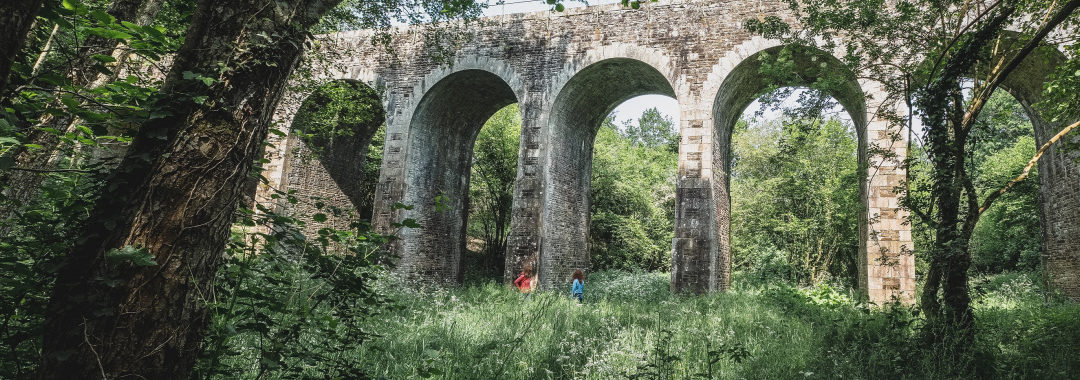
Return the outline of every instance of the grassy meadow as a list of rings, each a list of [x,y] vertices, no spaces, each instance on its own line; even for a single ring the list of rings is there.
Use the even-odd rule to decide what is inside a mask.
[[[667,273],[600,272],[592,275],[586,285],[586,303],[579,305],[562,292],[541,292],[527,297],[494,282],[447,290],[415,291],[389,283],[383,285],[393,296],[398,307],[370,318],[368,330],[380,335],[366,342],[359,353],[364,372],[373,377],[396,378],[560,379],[565,378],[605,379],[622,378],[927,378],[946,377],[952,367],[963,365],[938,354],[943,343],[923,344],[918,337],[924,321],[913,310],[901,307],[869,309],[852,301],[851,295],[827,286],[805,289],[784,286],[738,287],[729,292],[699,296],[670,294]],[[1080,374],[1080,306],[1043,295],[1035,275],[1022,273],[982,278],[975,283],[978,331],[975,368],[983,376],[1001,378],[1066,378]]]

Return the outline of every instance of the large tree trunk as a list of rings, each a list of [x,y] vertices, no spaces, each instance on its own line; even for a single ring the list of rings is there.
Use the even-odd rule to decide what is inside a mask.
[[[12,66],[25,41],[27,35],[43,2],[42,0],[4,0],[0,5],[0,99],[4,98],[7,91],[8,80]]]
[[[143,124],[121,165],[111,175],[80,240],[62,268],[48,309],[43,346],[42,378],[91,377],[186,378],[196,358],[207,320],[205,303],[226,242],[236,206],[268,130],[271,113],[281,96],[288,76],[299,60],[309,27],[340,0],[201,0],[176,60],[162,89],[163,98],[159,103],[170,115]],[[152,254],[155,265],[141,267],[107,252],[119,248]],[[186,72],[217,79],[211,86],[183,77]],[[195,102],[197,96],[206,96],[205,102]]]
[[[10,170],[0,172],[0,182],[6,185],[7,202],[0,202],[0,221],[17,216],[20,207],[24,207],[36,197],[41,184],[46,176],[41,171],[55,168],[61,144],[59,136],[37,127],[29,133],[27,142],[46,148],[36,150],[20,149],[15,156],[15,167],[29,170]],[[118,62],[123,62],[127,54],[117,49],[119,41],[90,34],[86,39],[74,57],[68,72],[68,77],[73,87],[86,87],[100,81],[104,75],[94,68],[99,62],[91,57],[96,54],[115,56]],[[154,19],[165,0],[114,0],[105,11],[120,21],[126,21],[146,26]],[[72,131],[77,118],[71,114],[55,117],[48,115],[43,117],[41,124],[65,133]],[[0,225],[0,236],[6,234],[5,227]]]

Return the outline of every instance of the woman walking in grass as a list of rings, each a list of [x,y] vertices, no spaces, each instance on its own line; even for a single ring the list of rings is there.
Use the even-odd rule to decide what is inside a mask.
[[[583,278],[583,272],[579,269],[574,272],[572,276],[573,281],[571,293],[573,298],[576,298],[579,302],[579,304],[583,302],[583,291],[584,287]]]
[[[523,267],[522,271],[518,277],[513,282],[516,288],[523,294],[528,295],[533,290],[534,280],[533,282],[534,272],[532,262],[527,262]]]

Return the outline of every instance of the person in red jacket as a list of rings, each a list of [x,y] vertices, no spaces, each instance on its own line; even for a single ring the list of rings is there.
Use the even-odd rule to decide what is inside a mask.
[[[523,267],[522,271],[518,277],[513,282],[517,289],[524,294],[529,294],[533,290],[534,282],[534,272],[532,262],[527,262]]]

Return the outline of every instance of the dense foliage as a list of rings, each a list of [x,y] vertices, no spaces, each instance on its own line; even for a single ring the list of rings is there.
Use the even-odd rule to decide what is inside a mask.
[[[388,300],[375,288],[377,276],[385,275],[385,267],[375,264],[385,260],[381,246],[393,237],[373,233],[365,223],[355,223],[348,229],[321,228],[316,236],[305,236],[299,232],[305,224],[321,219],[318,214],[300,219],[267,214],[251,214],[235,227],[225,253],[226,259],[217,277],[214,292],[206,298],[212,317],[194,376],[198,378],[360,378],[365,373],[356,360],[358,349],[374,334],[364,325],[368,317],[387,308]],[[264,233],[255,225],[270,222],[277,227]],[[302,202],[298,197],[284,197],[289,202]]]
[[[1074,104],[1076,79],[1064,79],[1075,75],[1077,57],[1058,55],[1053,46],[1075,50],[1076,40],[1060,36],[1075,36],[1080,30],[1080,1],[1031,0],[1015,1],[954,1],[918,0],[895,3],[875,1],[790,0],[788,4],[799,27],[794,28],[777,16],[748,21],[747,28],[764,36],[783,40],[785,50],[813,47],[825,52],[839,52],[841,67],[814,72],[811,87],[825,91],[841,91],[845,78],[859,78],[860,82],[873,81],[893,99],[875,112],[878,118],[889,122],[894,131],[911,130],[918,119],[920,145],[909,152],[921,152],[926,158],[913,167],[912,157],[895,157],[897,152],[872,150],[879,160],[907,161],[909,169],[903,204],[928,229],[915,232],[925,240],[926,270],[921,273],[920,308],[934,325],[924,330],[928,341],[951,342],[955,358],[970,359],[975,335],[970,279],[976,226],[1000,197],[1026,178],[1026,171],[1003,183],[997,183],[995,192],[976,188],[978,173],[972,173],[980,138],[979,125],[995,91],[1010,86],[1032,92],[1025,101],[1056,125],[1051,132],[1047,144],[1075,139],[1066,135],[1078,126],[1076,109],[1066,110],[1061,103]],[[1064,61],[1049,68],[1048,84],[1032,82],[1042,75],[1024,71],[1022,62],[1051,62]],[[958,367],[954,376],[968,375],[978,368],[973,365]],[[767,82],[784,80],[783,76],[764,72]],[[1046,147],[1042,146],[1030,160],[1037,160]],[[894,140],[902,140],[901,133],[893,133]],[[1018,74],[1024,79],[1010,82]],[[919,200],[919,192],[930,195]]]
[[[858,220],[861,208],[856,154],[857,144],[852,128],[835,119],[826,120],[805,118],[776,120],[771,122],[738,123],[732,139],[733,153],[731,176],[732,190],[732,251],[736,268],[748,273],[740,279],[764,283],[781,281],[810,286],[830,279],[854,289],[857,280]]]
[[[822,71],[799,109],[778,122],[740,123],[733,136],[732,236],[736,288],[729,293],[692,296],[671,294],[668,279],[674,218],[674,188],[679,139],[672,122],[654,109],[619,127],[609,118],[598,129],[593,149],[590,201],[590,272],[583,306],[556,291],[524,298],[495,282],[461,289],[411,290],[390,273],[382,247],[392,238],[359,221],[343,229],[305,227],[327,221],[329,205],[313,202],[316,213],[295,218],[271,213],[272,204],[237,208],[256,181],[269,116],[285,83],[313,94],[293,125],[319,156],[340,141],[356,142],[339,150],[361,154],[359,214],[369,216],[385,138],[377,90],[354,82],[325,82],[320,62],[336,52],[310,54],[293,74],[312,32],[375,27],[374,42],[388,43],[386,30],[397,23],[430,23],[415,35],[430,43],[438,59],[451,55],[471,24],[441,22],[477,16],[482,7],[471,0],[339,1],[280,0],[294,12],[264,12],[247,2],[172,0],[49,0],[40,5],[22,49],[1,54],[13,58],[11,75],[0,79],[0,342],[0,378],[61,375],[114,377],[287,378],[462,378],[637,378],[948,377],[1065,378],[1080,372],[1080,308],[1042,288],[1036,171],[1003,194],[988,210],[957,210],[960,200],[986,199],[1016,177],[1037,151],[1024,107],[999,90],[992,74],[966,86],[963,77],[997,52],[1018,50],[993,38],[1007,24],[1018,28],[1022,41],[1041,41],[1041,23],[1057,22],[1064,61],[1045,88],[1046,102],[1034,105],[1055,126],[1076,119],[1080,84],[1077,0],[970,1],[792,1],[807,33],[793,36],[778,19],[750,20],[752,29],[790,42],[812,45],[840,32],[849,37],[845,69],[879,80],[898,98],[914,103],[927,129],[911,146],[908,206],[917,210],[948,199],[952,215],[924,214],[912,221],[920,260],[919,277],[929,279],[923,308],[868,309],[852,297],[858,241],[858,174],[856,140],[846,125],[816,118],[838,78]],[[478,135],[472,162],[468,235],[484,243],[473,265],[495,277],[502,272],[521,126],[516,105],[497,112]],[[772,90],[794,76],[791,50],[783,50],[761,69]],[[942,299],[961,325],[937,325]],[[302,194],[274,193],[276,203],[308,202]],[[53,289],[65,259],[69,280],[61,292]],[[1060,140],[1065,147],[1080,145],[1076,132]],[[236,153],[211,158],[210,149]],[[220,15],[240,9],[240,20]],[[407,219],[393,228],[418,225]]]
[[[974,230],[971,245],[973,270],[986,273],[997,273],[1014,270],[1034,270],[1040,267],[1042,232],[1039,217],[1039,176],[1037,164],[1026,180],[1019,183],[995,202],[995,206],[987,211],[980,219]],[[991,98],[972,131],[973,149],[969,171],[975,179],[974,186],[984,197],[1019,175],[1036,151],[1033,127],[1020,103],[1000,89]]]
[[[925,320],[906,307],[873,311],[855,303],[848,292],[824,285],[800,289],[779,283],[768,287],[740,287],[727,292],[700,296],[678,296],[671,293],[667,273],[596,272],[586,281],[584,306],[569,298],[569,285],[564,291],[536,294],[524,299],[515,291],[496,283],[451,290],[418,292],[406,290],[391,282],[383,286],[399,290],[389,293],[403,308],[375,317],[369,325],[382,336],[368,340],[355,359],[369,375],[390,378],[586,378],[590,379],[843,378],[944,378],[962,363],[947,359],[941,345],[922,346],[918,333]],[[1010,274],[977,278],[975,286],[983,292],[975,298],[977,328],[983,332],[973,350],[979,354],[979,378],[1066,378],[1079,369],[1080,309],[1074,302],[1044,299],[1037,277],[1027,274]]]
[[[505,254],[509,232],[513,197],[513,188],[517,172],[518,154],[521,131],[521,120],[518,107],[516,103],[504,108],[494,114],[485,124],[479,132],[474,145],[469,190],[468,237],[483,241],[480,247],[472,246],[480,252],[471,252],[467,266],[471,271],[470,275],[497,278],[502,275],[505,264]]]
[[[666,271],[670,269],[670,253],[674,227],[675,176],[676,172],[678,136],[670,119],[661,115],[656,109],[647,109],[635,123],[628,121],[618,128],[610,117],[601,125],[594,142],[591,174],[589,248],[591,270],[619,269],[628,270],[641,269],[653,271]]]

